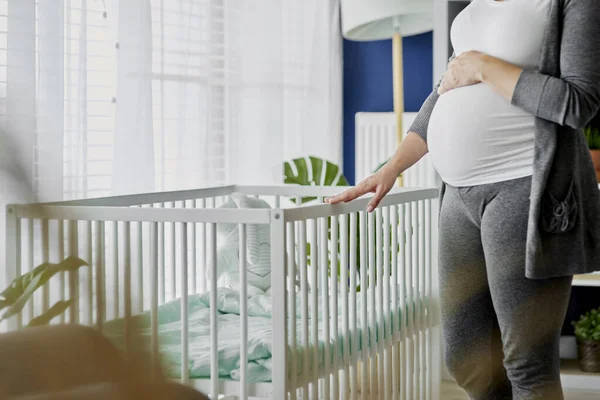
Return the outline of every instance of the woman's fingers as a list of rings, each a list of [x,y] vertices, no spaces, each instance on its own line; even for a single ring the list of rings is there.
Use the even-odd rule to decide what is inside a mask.
[[[438,89],[438,94],[441,95],[447,92],[452,89],[451,79],[451,75],[448,71],[444,76],[440,85]]]
[[[445,81],[444,82],[443,80],[438,89],[438,94],[440,95],[444,94],[447,90],[446,88]]]
[[[359,185],[340,194],[332,197],[326,198],[325,202],[329,204],[336,204],[351,201],[369,192],[370,191],[366,185]]]
[[[386,192],[384,189],[383,185],[378,185],[377,190],[376,188],[375,194],[371,200],[368,204],[367,208],[367,212],[373,212],[377,207],[383,198],[385,196]]]

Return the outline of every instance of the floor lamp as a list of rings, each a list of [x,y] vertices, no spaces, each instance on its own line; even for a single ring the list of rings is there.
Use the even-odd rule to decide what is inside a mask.
[[[397,143],[401,144],[403,133],[402,118],[404,111],[403,73],[402,50],[402,37],[424,33],[433,30],[433,0],[341,0],[342,33],[345,38],[354,41],[370,41],[388,39],[392,38],[393,50],[393,78],[394,110],[397,122]],[[402,175],[398,180],[398,185],[403,186]]]

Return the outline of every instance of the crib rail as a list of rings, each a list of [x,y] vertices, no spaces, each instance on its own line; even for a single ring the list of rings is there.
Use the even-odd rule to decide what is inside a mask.
[[[235,193],[243,193],[248,195],[261,196],[272,196],[276,198],[298,196],[313,196],[318,197],[331,196],[339,193],[342,188],[338,187],[325,186],[321,187],[286,185],[262,186],[247,186],[231,185],[221,187],[207,188],[179,191],[151,193],[75,200],[50,203],[45,205],[66,206],[111,207],[128,207],[149,204],[169,203],[178,201],[195,200],[203,199],[208,201],[220,198]],[[406,189],[395,189],[394,192],[401,192]]]
[[[433,399],[432,375],[432,339],[430,328],[434,321],[431,264],[432,250],[431,199],[435,196],[433,191],[416,191],[386,198],[376,213],[367,214],[361,202],[328,209],[312,208],[289,210],[285,215],[287,262],[286,280],[288,284],[287,296],[288,318],[297,303],[301,302],[301,319],[289,318],[286,324],[291,334],[279,333],[279,342],[284,342],[292,363],[289,375],[290,398],[397,399]],[[299,292],[292,290],[297,274],[300,281]],[[332,271],[338,262],[349,267]],[[310,266],[304,256],[308,246],[310,255]],[[296,324],[301,325],[298,338]],[[338,308],[342,312],[338,320]],[[282,382],[284,372],[280,371]]]
[[[432,331],[436,314],[432,280],[432,209],[437,189],[402,189],[391,192],[372,215],[364,212],[370,196],[337,206],[322,204],[321,198],[339,193],[340,188],[230,186],[221,188],[32,205],[10,205],[7,210],[7,278],[11,280],[45,262],[57,262],[68,256],[81,258],[89,265],[75,272],[58,274],[29,302],[22,313],[10,319],[7,329],[20,329],[60,300],[74,300],[67,313],[53,319],[52,323],[67,322],[94,326],[114,339],[116,332],[125,355],[131,354],[141,331],[148,338],[153,369],[164,362],[159,309],[167,304],[180,304],[177,310],[180,326],[177,359],[170,358],[170,370],[184,382],[195,385],[216,399],[217,394],[237,396],[242,399],[261,395],[276,399],[434,399]],[[257,227],[266,227],[270,232],[272,366],[270,383],[252,383],[248,365],[250,328],[248,270],[250,237]],[[228,223],[239,236],[235,276],[239,281],[239,382],[224,381],[219,372],[223,330],[219,309],[223,289],[218,288],[218,229]],[[210,305],[206,349],[210,353],[209,377],[196,379],[191,373],[198,348],[195,340],[198,329],[192,316],[198,295]],[[234,191],[270,200],[273,209],[218,209]],[[317,202],[302,206],[282,208],[283,199],[304,197],[317,197]],[[149,321],[135,317],[144,311]]]

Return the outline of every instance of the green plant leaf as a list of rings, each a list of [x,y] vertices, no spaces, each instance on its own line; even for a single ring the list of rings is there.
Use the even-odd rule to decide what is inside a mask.
[[[600,129],[596,127],[591,127],[593,126],[589,125],[584,128],[584,132],[585,136],[588,146],[591,150],[599,150],[600,148]]]
[[[578,321],[573,321],[572,324],[575,328],[575,335],[578,339],[583,340],[600,340],[600,308],[589,311],[581,316]]]
[[[0,319],[0,321],[7,319],[20,312],[23,308],[29,299],[37,289],[39,287],[43,277],[43,274],[39,274],[32,280],[19,298],[7,309]]]
[[[34,292],[45,284],[56,274],[62,272],[76,271],[81,267],[88,264],[79,258],[75,257],[69,257],[57,264],[49,263],[42,264],[26,274],[16,278],[0,295],[0,310],[10,307],[1,319],[7,318],[20,311],[24,305]]]
[[[41,326],[49,324],[52,319],[61,315],[73,304],[73,300],[61,300],[56,303],[47,311],[43,314],[39,316],[34,318],[29,322],[28,327]]]
[[[298,158],[284,163],[284,183],[289,184],[293,184],[305,186],[349,186],[347,179],[343,175],[340,167],[335,164],[317,157],[310,156],[303,158]],[[306,197],[301,200],[302,204],[315,200],[315,197]],[[292,199],[294,202],[296,199]]]
[[[5,308],[15,303],[17,300],[23,293],[31,281],[37,276],[47,269],[50,264],[49,263],[45,263],[36,267],[31,271],[21,276],[16,278],[0,295],[0,310]]]

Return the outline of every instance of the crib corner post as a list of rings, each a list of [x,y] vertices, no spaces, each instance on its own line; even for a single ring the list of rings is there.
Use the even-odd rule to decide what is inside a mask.
[[[286,269],[287,271],[285,252],[285,219],[284,211],[280,209],[273,209],[271,212],[270,233],[271,241],[271,262],[272,318],[273,346],[272,351],[272,360],[273,364],[272,373],[272,399],[287,399],[288,382],[287,343],[287,318]]]
[[[18,226],[18,220],[16,206],[12,205],[6,205],[5,242],[5,281],[3,286],[7,286],[9,284],[20,274],[19,267],[18,252],[20,237]],[[10,331],[16,330],[18,327],[18,323],[17,318],[13,317],[7,321],[6,328]]]

